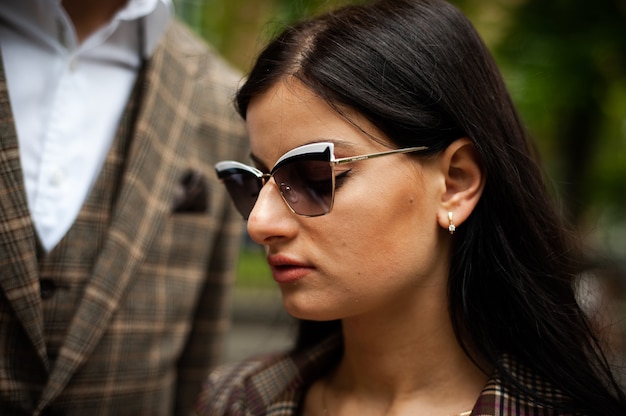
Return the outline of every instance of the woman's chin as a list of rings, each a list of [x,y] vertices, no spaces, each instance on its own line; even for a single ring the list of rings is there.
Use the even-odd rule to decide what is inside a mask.
[[[336,310],[320,299],[290,290],[285,290],[281,287],[283,301],[283,305],[287,313],[293,317],[298,319],[316,321],[327,321],[341,319]]]

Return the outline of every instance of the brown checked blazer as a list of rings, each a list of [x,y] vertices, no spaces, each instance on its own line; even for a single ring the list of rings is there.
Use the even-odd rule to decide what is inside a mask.
[[[333,336],[314,346],[302,351],[253,357],[237,363],[222,366],[214,370],[207,379],[198,400],[195,411],[197,416],[292,416],[301,414],[307,390],[311,384],[335,366],[341,354],[341,342],[339,336]],[[497,370],[492,373],[471,410],[471,416],[574,416],[541,405],[512,389],[504,382],[501,374]],[[563,393],[532,370],[519,362],[512,356],[503,353],[499,361],[517,380],[523,386],[550,400],[564,398]]]
[[[77,250],[94,251],[94,262],[84,265],[80,258],[63,263],[63,274],[85,279],[79,289],[43,286],[42,257],[27,204],[16,136],[4,72],[0,64],[0,415],[78,414],[91,415],[159,415],[184,414],[192,406],[201,384],[221,349],[221,338],[228,326],[228,295],[243,224],[214,173],[213,164],[222,159],[241,159],[247,156],[243,124],[233,110],[232,97],[240,76],[178,22],[173,22],[146,68],[137,99],[138,109],[133,113],[132,127],[118,176],[101,174],[98,183],[115,191],[105,216],[93,215],[87,203],[80,217],[90,219],[94,234],[78,241],[65,240],[62,258],[69,258]],[[77,293],[76,301],[61,304],[73,311],[65,327],[52,329],[49,302],[62,292]],[[51,333],[60,334],[58,350],[51,356]]]

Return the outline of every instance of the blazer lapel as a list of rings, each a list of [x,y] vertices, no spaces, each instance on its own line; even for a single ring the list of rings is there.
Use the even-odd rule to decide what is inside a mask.
[[[6,79],[3,66],[0,61],[0,227],[0,287],[32,342],[46,369],[48,365],[43,329],[43,317],[36,252],[36,236],[28,208],[19,154],[18,141],[9,99]]]
[[[182,177],[188,137],[182,129],[187,128],[194,119],[193,103],[196,95],[188,68],[184,66],[179,56],[172,57],[166,48],[159,48],[148,64],[135,131],[131,141],[124,174],[106,243],[95,265],[94,270],[55,364],[39,405],[40,409],[55,398],[62,390],[78,367],[85,362],[102,337],[132,277],[144,258],[153,238],[159,231],[164,219],[171,211],[174,198],[174,178]],[[165,94],[160,86],[164,78],[175,85],[175,91],[168,90]],[[184,116],[193,119],[181,121]]]

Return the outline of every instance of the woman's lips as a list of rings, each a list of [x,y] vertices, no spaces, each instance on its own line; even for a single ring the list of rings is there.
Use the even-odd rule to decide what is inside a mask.
[[[301,279],[313,271],[313,267],[302,262],[293,259],[283,255],[271,255],[267,257],[268,264],[269,264],[274,280],[278,283],[291,283]]]

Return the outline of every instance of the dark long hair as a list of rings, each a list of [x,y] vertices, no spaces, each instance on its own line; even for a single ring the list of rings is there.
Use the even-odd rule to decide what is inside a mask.
[[[263,50],[237,96],[237,108],[244,119],[250,101],[284,79],[294,77],[339,111],[346,107],[356,110],[384,132],[398,147],[427,146],[437,153],[461,136],[469,137],[475,145],[487,176],[484,192],[473,213],[455,234],[449,285],[449,311],[458,341],[472,359],[485,361],[500,372],[509,387],[539,402],[565,412],[593,415],[626,415],[626,400],[613,376],[589,321],[575,299],[575,284],[581,268],[578,244],[562,219],[547,188],[535,149],[529,140],[491,55],[471,24],[456,7],[440,0],[383,0],[360,6],[349,6],[287,28]],[[537,392],[527,391],[497,359],[507,353],[562,390],[566,398],[558,402],[549,402]],[[302,321],[296,349],[311,345],[339,328],[338,322],[310,322]],[[475,351],[480,357],[472,357],[469,350]]]

